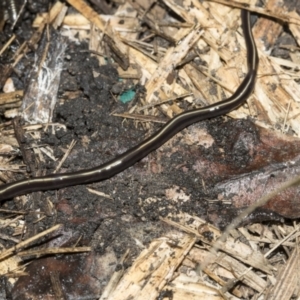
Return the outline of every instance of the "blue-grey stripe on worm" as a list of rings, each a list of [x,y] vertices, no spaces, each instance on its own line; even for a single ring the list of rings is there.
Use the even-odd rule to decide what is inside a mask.
[[[104,164],[90,169],[86,169],[70,173],[56,174],[22,180],[0,186],[0,200],[8,199],[17,196],[32,192],[57,189],[69,186],[90,183],[107,179],[121,172],[146,156],[151,152],[159,147],[180,131],[190,125],[196,122],[226,114],[243,104],[251,94],[253,90],[256,78],[258,63],[258,56],[256,47],[251,30],[250,21],[250,12],[242,10],[241,16],[242,20],[242,25],[247,51],[247,58],[248,72],[241,84],[232,96],[226,99],[206,107],[184,112],[176,116],[165,124],[160,130],[131,149]]]

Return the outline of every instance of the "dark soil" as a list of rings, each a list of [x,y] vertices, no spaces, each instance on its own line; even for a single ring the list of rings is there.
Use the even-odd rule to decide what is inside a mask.
[[[207,200],[213,197],[210,192],[214,184],[229,177],[222,174],[199,173],[195,165],[200,154],[204,161],[217,161],[221,165],[231,165],[232,174],[240,174],[247,166],[251,157],[245,143],[237,144],[231,141],[242,132],[248,132],[251,142],[256,143],[260,138],[251,120],[235,121],[220,118],[193,125],[173,138],[163,146],[123,172],[108,180],[87,185],[73,186],[54,191],[33,193],[25,205],[19,201],[5,201],[1,208],[32,211],[39,210],[46,213],[46,218],[36,223],[37,218],[36,214],[29,213],[24,217],[27,229],[24,239],[56,224],[63,224],[63,229],[59,232],[60,238],[46,243],[47,246],[93,246],[92,254],[78,254],[36,259],[27,269],[29,276],[21,277],[12,287],[6,280],[2,282],[2,294],[13,299],[28,299],[24,291],[29,295],[44,295],[52,292],[50,272],[59,272],[66,294],[76,298],[93,299],[100,295],[123,254],[130,248],[130,257],[128,264],[141,250],[141,245],[146,246],[152,239],[162,236],[167,229],[159,219],[182,211],[207,219]],[[61,168],[61,173],[99,166],[137,144],[158,129],[162,125],[150,124],[150,129],[146,130],[143,124],[110,115],[114,112],[127,112],[129,106],[117,101],[111,92],[120,79],[114,65],[99,66],[97,60],[88,53],[86,43],[79,44],[68,42],[59,91],[59,102],[56,107],[53,122],[64,124],[67,129],[58,130],[53,134],[51,129],[42,133],[42,138],[34,143],[51,145],[58,162],[73,139],[78,142]],[[20,42],[27,39],[32,32],[31,23],[37,13],[48,10],[49,1],[29,1],[24,14],[14,30]],[[26,79],[34,60],[31,52],[17,67],[12,76],[17,88],[26,88]],[[185,134],[204,129],[213,137],[214,143],[212,147],[194,144],[189,145],[184,142]],[[57,162],[49,161],[39,166],[43,173],[52,174]],[[167,193],[170,188],[188,197],[171,201]],[[225,212],[223,223],[217,225],[225,226],[236,214],[235,209]],[[1,44],[5,42],[11,33],[8,24],[0,35]],[[32,138],[25,134],[26,145],[32,146]],[[137,86],[138,93],[136,101],[143,96],[141,87]],[[88,188],[102,192],[102,196],[90,192]],[[6,241],[2,243],[6,247],[14,246],[12,242]],[[10,58],[2,56],[2,62],[6,63]],[[49,200],[53,205],[53,209],[49,211]],[[22,175],[17,175],[13,180],[20,179]],[[105,262],[99,262],[100,258],[106,258]],[[100,75],[94,78],[93,71]],[[76,96],[68,97],[72,91]]]

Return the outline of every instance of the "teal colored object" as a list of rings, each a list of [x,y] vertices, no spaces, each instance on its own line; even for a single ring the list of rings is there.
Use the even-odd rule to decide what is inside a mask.
[[[119,97],[119,100],[123,103],[125,104],[126,103],[132,100],[133,100],[133,99],[135,96],[136,92],[134,90],[130,89],[131,90],[127,90],[122,93]]]

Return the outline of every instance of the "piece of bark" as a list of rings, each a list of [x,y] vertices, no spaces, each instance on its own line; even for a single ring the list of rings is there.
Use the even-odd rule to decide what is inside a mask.
[[[254,203],[261,197],[273,191],[283,183],[297,176],[300,170],[300,158],[299,153],[300,139],[291,137],[256,126],[248,121],[240,121],[234,122],[233,121],[226,123],[224,131],[231,131],[231,136],[224,137],[222,142],[222,132],[213,137],[214,141],[212,145],[207,151],[210,155],[201,153],[195,164],[194,168],[201,174],[206,174],[205,181],[210,183],[207,193],[207,197],[216,200],[208,203],[209,218],[215,224],[221,222],[223,216],[232,219],[234,215],[230,215],[229,211],[238,211]],[[270,218],[278,220],[277,215],[292,219],[300,217],[299,198],[300,187],[292,187],[280,193],[263,206],[258,217],[260,221],[268,219],[268,213]]]

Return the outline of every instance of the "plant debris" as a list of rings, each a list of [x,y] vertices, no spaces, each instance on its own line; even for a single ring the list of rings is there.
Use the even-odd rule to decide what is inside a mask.
[[[212,104],[231,95],[241,83],[247,70],[245,45],[240,25],[240,9],[245,8],[252,12],[253,30],[260,57],[258,76],[254,92],[245,104],[227,116],[195,124],[179,133],[164,145],[130,168],[108,180],[89,185],[64,188],[57,191],[37,192],[1,202],[0,217],[1,299],[230,299],[287,299],[299,297],[300,270],[299,259],[299,132],[300,125],[299,88],[299,7],[293,2],[265,1],[263,6],[255,6],[249,1],[196,1],[192,0],[130,1],[69,0],[65,2],[6,0],[0,2],[0,89],[1,127],[0,143],[1,181],[5,183],[46,174],[71,172],[100,165],[139,143],[171,118],[184,111]]]

